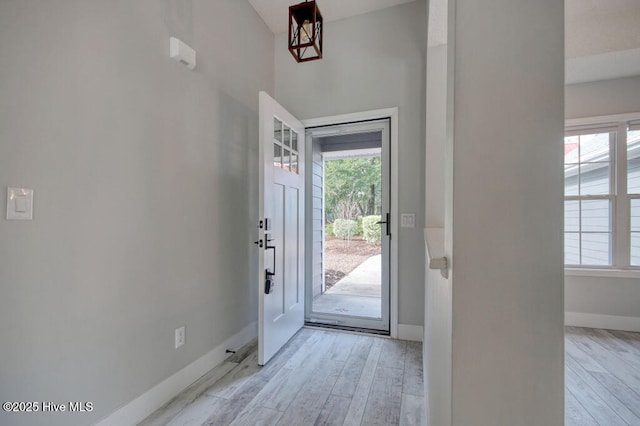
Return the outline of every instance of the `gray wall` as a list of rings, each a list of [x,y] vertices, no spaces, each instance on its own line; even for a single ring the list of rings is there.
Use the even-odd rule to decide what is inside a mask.
[[[427,52],[427,95],[426,118],[426,148],[425,163],[426,183],[425,210],[426,214],[425,221],[426,227],[444,227],[445,197],[445,177],[444,168],[446,156],[445,156],[447,97],[447,45],[429,46]]]
[[[625,278],[594,276],[577,276],[567,275],[565,279],[565,307],[567,312],[589,314],[640,318],[640,278]]]
[[[306,170],[307,186],[312,190],[306,191],[308,203],[306,204],[307,211],[312,213],[306,217],[311,219],[311,225],[310,234],[307,234],[307,238],[311,238],[310,246],[312,250],[306,250],[311,262],[306,262],[310,267],[308,273],[307,279],[312,281],[312,292],[313,296],[321,294],[323,290],[324,278],[324,267],[323,263],[324,255],[324,218],[325,214],[324,207],[324,161],[320,143],[316,141],[311,143],[307,148],[311,154],[306,156],[311,159],[311,163]]]
[[[339,21],[327,23],[325,27],[324,59],[298,65],[287,49],[286,35],[276,36],[275,55],[275,98],[286,108],[300,119],[312,118],[391,107],[399,107],[399,194],[399,212],[415,213],[418,218],[424,217],[424,148],[426,21],[426,1],[420,0],[415,2]],[[398,242],[399,246],[399,324],[423,325],[424,248],[422,228],[419,223],[415,229],[399,228]]]
[[[57,1],[9,0],[0,2],[0,202],[0,230],[0,401],[93,401],[94,412],[82,415],[12,416],[0,412],[0,424],[88,425],[113,411],[203,355],[257,319],[257,300],[252,240],[257,211],[257,93],[261,89],[273,92],[273,35],[245,0],[166,0]],[[5,221],[6,186],[22,186],[36,189],[34,221]],[[198,51],[198,66],[193,73],[168,57],[169,36],[178,36]],[[173,348],[174,328],[186,324],[187,344],[178,350]]]
[[[640,278],[621,278],[609,276],[596,276],[590,277],[584,276],[566,275],[565,280],[565,308],[567,312],[573,313],[631,317],[640,318]],[[640,112],[640,76],[635,77],[568,85],[565,89],[565,118],[579,118],[617,114]]]
[[[565,117],[568,119],[617,114],[633,112],[640,112],[640,76],[578,84],[567,85],[565,88]]]
[[[451,207],[446,217],[448,256],[451,260],[453,302],[452,381],[452,425],[562,425],[564,421],[563,302],[562,228],[563,194],[562,157],[564,64],[563,1],[456,0],[455,7],[454,51],[452,145],[448,165],[452,173],[446,193]]]

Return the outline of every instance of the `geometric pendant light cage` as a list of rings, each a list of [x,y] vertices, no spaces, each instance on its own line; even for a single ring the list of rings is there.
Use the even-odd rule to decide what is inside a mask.
[[[323,36],[323,17],[315,1],[306,1],[289,7],[289,34],[288,38],[289,50],[298,63],[305,62],[322,58]]]

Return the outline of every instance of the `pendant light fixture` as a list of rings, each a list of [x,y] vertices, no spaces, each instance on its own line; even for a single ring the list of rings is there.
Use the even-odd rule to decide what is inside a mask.
[[[305,1],[305,2],[295,5],[289,7],[289,34],[288,38],[289,50],[298,63],[314,60],[322,58],[323,22],[323,17],[315,1]]]

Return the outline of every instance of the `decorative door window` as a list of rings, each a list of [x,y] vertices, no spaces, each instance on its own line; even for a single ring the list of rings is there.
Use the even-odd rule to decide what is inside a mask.
[[[289,172],[297,174],[299,173],[298,168],[299,150],[298,152],[298,134],[285,123],[274,116],[274,167],[280,168]]]

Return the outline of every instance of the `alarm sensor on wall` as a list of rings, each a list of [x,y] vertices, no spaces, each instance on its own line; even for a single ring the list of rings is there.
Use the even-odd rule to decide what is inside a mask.
[[[196,51],[189,46],[185,43],[178,39],[174,37],[170,37],[170,57],[183,64],[187,66],[192,71],[196,66]]]

